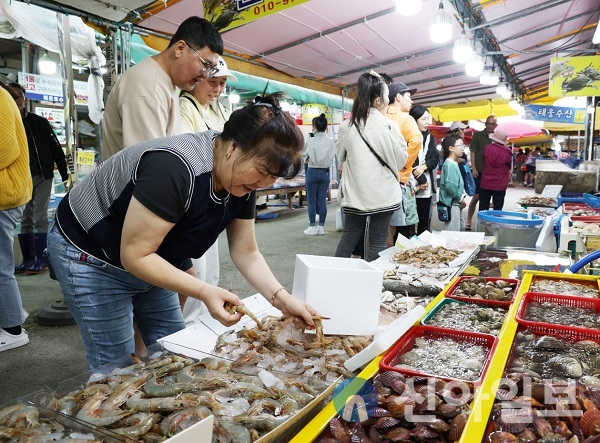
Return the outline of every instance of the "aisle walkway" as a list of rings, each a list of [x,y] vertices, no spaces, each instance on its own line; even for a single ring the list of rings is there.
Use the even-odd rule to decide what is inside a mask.
[[[17,279],[22,295],[24,307],[31,315],[24,325],[30,335],[30,345],[0,353],[0,405],[19,396],[44,388],[56,388],[60,382],[83,373],[87,371],[81,338],[75,325],[52,327],[39,325],[32,319],[38,310],[61,298],[59,286],[44,273],[36,276],[19,275]],[[295,254],[333,255],[341,233],[335,230],[335,212],[338,206],[335,191],[328,205],[328,217],[326,221],[326,236],[307,236],[302,233],[308,225],[307,207],[290,210],[283,206],[278,207],[277,218],[257,221],[256,226],[257,239],[262,253],[281,283],[288,288],[292,288]],[[243,297],[257,293],[245,280],[229,260],[226,237],[222,234],[219,240],[221,259],[221,286],[232,290]],[[517,187],[508,189],[505,209],[509,210],[518,208],[517,201],[524,195],[533,193],[532,188]],[[433,230],[441,230],[441,223],[434,217]]]

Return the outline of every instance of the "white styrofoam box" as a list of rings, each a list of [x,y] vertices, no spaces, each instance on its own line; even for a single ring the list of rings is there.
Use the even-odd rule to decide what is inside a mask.
[[[293,285],[293,295],[303,300],[315,308],[323,317],[330,317],[330,320],[323,320],[323,330],[325,334],[348,335],[372,335],[377,331],[383,279],[383,271],[363,260],[359,259],[306,255],[298,254],[296,258]]]

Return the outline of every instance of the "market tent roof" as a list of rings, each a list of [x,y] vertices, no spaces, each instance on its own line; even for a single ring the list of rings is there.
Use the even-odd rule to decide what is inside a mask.
[[[453,105],[432,106],[428,108],[431,115],[437,120],[443,122],[484,119],[493,114],[498,117],[507,116],[514,116],[518,115],[517,111],[508,105],[509,100],[496,98],[489,100],[482,100],[466,103],[459,106]]]
[[[452,56],[453,40],[443,44],[434,43],[429,39],[428,30],[433,16],[438,11],[439,1],[425,1],[419,14],[409,17],[398,15],[394,0],[309,0],[255,21],[245,21],[237,28],[223,32],[226,54],[240,63],[234,70],[255,75],[254,68],[258,66],[269,69],[269,79],[290,83],[311,82],[309,88],[324,91],[341,95],[342,88],[353,90],[360,75],[370,69],[390,74],[394,79],[418,88],[415,101],[428,106],[459,105],[496,98],[495,87],[481,85],[478,78],[466,76],[463,64],[454,63]],[[555,57],[598,54],[598,49],[590,43],[600,14],[599,0],[442,0],[443,9],[452,15],[453,39],[458,37],[464,23],[466,36],[475,39],[490,68],[493,62],[501,74],[528,101],[547,95],[550,58]],[[63,11],[120,23],[131,21],[143,31],[171,36],[181,21],[191,15],[203,15],[199,0],[111,0],[109,8],[104,0],[25,0]]]

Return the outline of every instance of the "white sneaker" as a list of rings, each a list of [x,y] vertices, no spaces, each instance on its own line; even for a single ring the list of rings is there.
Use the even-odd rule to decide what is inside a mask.
[[[19,347],[28,344],[29,340],[27,332],[23,328],[21,334],[17,335],[13,335],[0,328],[0,352]]]
[[[316,235],[318,234],[318,230],[317,226],[309,226],[304,232],[305,235]]]
[[[324,228],[325,227],[320,225],[318,226],[317,227],[317,234],[319,235],[323,235],[325,233]]]

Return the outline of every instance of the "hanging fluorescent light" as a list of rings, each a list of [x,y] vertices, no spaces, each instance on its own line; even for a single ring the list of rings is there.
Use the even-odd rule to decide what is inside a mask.
[[[496,93],[501,96],[502,96],[506,93],[507,89],[507,85],[504,83],[504,79],[500,77],[498,86],[496,88]]]
[[[517,110],[519,109],[520,105],[516,98],[513,96],[512,96],[508,104],[512,109]]]
[[[489,76],[488,83],[491,86],[496,86],[498,85],[500,80],[498,75],[496,71],[495,70],[495,66],[492,66],[492,68],[491,72]]]
[[[44,53],[40,58],[38,62],[38,65],[40,73],[46,75],[51,75],[55,73],[57,68],[56,62],[50,57],[46,49]]]
[[[454,43],[453,52],[453,58],[455,62],[460,63],[465,63],[469,61],[473,55],[473,51],[472,46],[470,40],[466,37],[464,29],[461,35]]]
[[[232,104],[236,104],[240,102],[240,96],[232,89],[229,96],[229,102]]]
[[[474,52],[471,58],[466,64],[465,67],[465,71],[466,75],[473,77],[480,76],[483,70],[483,61],[481,56]]]
[[[440,43],[444,43],[450,40],[452,36],[452,27],[451,16],[444,11],[443,4],[442,0],[440,2],[438,11],[432,19],[432,22],[430,26],[430,38],[433,42]]]
[[[491,71],[487,66],[485,66],[481,73],[480,78],[480,84],[485,85],[490,85],[490,81]]]
[[[396,0],[396,11],[400,14],[406,16],[410,16],[415,15],[421,11],[422,5],[422,0]]]
[[[506,86],[506,91],[502,94],[502,98],[504,99],[508,99],[512,96],[512,92],[509,86],[507,84]]]

